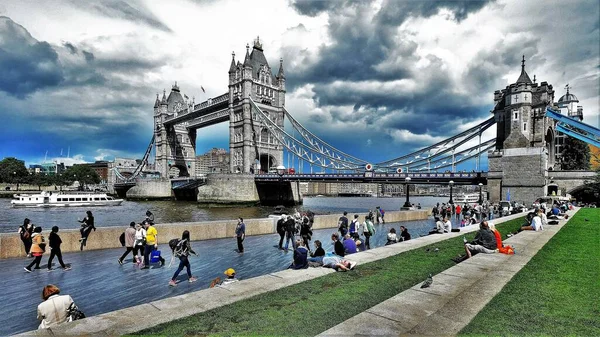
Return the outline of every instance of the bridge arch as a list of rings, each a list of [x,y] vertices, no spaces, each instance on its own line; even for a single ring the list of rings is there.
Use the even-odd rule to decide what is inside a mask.
[[[548,157],[548,168],[552,170],[555,162],[554,157],[555,159],[555,138],[554,131],[549,127],[546,132],[545,139],[546,148]]]
[[[185,165],[177,164],[173,165],[169,165],[168,175],[170,179],[174,178],[183,177],[189,177],[190,175],[188,169]]]

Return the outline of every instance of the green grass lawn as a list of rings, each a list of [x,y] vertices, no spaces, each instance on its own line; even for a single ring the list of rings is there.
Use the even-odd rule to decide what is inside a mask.
[[[558,336],[600,336],[600,209],[581,209],[530,261],[476,317],[461,331],[461,335],[473,336],[484,335],[518,336],[529,335]]]
[[[194,335],[209,335],[228,336],[232,335],[263,336],[314,336],[425,280],[429,273],[436,274],[455,265],[451,258],[464,253],[462,237],[458,237],[377,261],[357,266],[354,271],[331,274],[257,296],[228,305],[141,331],[140,335],[158,335],[171,336]],[[524,220],[520,218],[498,225],[497,229],[503,234],[516,231]],[[475,234],[466,234],[467,240],[472,240]],[[439,248],[439,252],[433,252],[433,248]]]

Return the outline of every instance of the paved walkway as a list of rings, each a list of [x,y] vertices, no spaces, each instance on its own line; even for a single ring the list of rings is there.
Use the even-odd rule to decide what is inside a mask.
[[[185,289],[186,294],[158,300],[150,298],[128,308],[100,314],[52,329],[40,330],[26,332],[22,336],[89,335],[110,336],[121,335],[138,331],[163,323],[213,309],[260,294],[275,290],[335,272],[327,268],[311,268],[303,270],[284,270],[279,266],[272,271],[267,271],[261,276],[243,280],[226,286],[190,292],[187,282],[173,289],[165,286],[165,274],[157,282],[152,273],[143,274],[136,270],[134,274],[139,276],[140,287],[148,288],[143,293],[154,296],[153,292],[160,293]],[[394,245],[385,246],[352,255],[351,259],[360,263],[371,262],[411,250],[477,230],[478,226],[463,227],[460,233],[427,236]],[[271,249],[276,235],[266,235],[262,246],[255,247],[252,254],[245,253],[243,258],[253,259],[242,263],[242,267],[249,268],[253,266],[265,265],[266,256],[273,256]],[[139,291],[131,291],[131,282],[114,294],[112,301],[120,301],[121,297],[139,293]],[[218,245],[207,247],[209,242],[205,241],[202,246],[208,250],[203,254],[211,254],[217,259],[225,259],[218,250],[210,253],[210,249],[217,249]],[[376,235],[379,246],[383,243],[386,231],[380,229]],[[523,213],[495,220],[496,223],[523,216]],[[290,264],[291,254],[285,255],[284,265]],[[100,296],[91,290],[88,296],[96,299]],[[206,288],[205,284],[198,288],[198,282],[190,285],[197,289]],[[226,242],[228,248],[235,244],[232,239]],[[326,229],[321,235],[330,234],[331,229]],[[165,298],[164,294],[155,296]],[[78,297],[74,296],[75,301],[79,301]],[[248,236],[246,242],[253,238]],[[191,265],[196,266],[194,260]],[[100,295],[103,299],[107,296]],[[37,325],[29,329],[35,329]],[[263,256],[261,251],[265,251]]]
[[[494,254],[479,254],[434,276],[433,283],[429,288],[421,289],[419,284],[367,310],[324,332],[318,336],[345,336],[374,335],[395,336],[400,335],[437,336],[455,335],[472,320],[475,316],[512,278],[568,221],[563,220],[557,225],[547,225],[542,232],[524,231],[504,241],[516,249],[516,255]],[[571,217],[578,210],[567,212]]]

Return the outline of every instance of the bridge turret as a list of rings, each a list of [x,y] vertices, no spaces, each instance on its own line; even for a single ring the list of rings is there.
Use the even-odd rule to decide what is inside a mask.
[[[159,113],[159,106],[160,104],[159,95],[157,92],[156,97],[156,98],[154,106],[154,112],[155,114]]]

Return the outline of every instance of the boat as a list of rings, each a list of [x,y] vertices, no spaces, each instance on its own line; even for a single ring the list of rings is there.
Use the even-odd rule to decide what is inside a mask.
[[[479,194],[477,193],[473,193],[469,194],[457,194],[457,195],[453,197],[453,202],[456,203],[477,203],[479,199]]]
[[[123,199],[116,199],[104,193],[72,193],[50,192],[44,191],[38,194],[20,194],[15,196],[15,200],[11,200],[11,205],[14,207],[72,207],[95,206],[119,206],[123,201]]]

